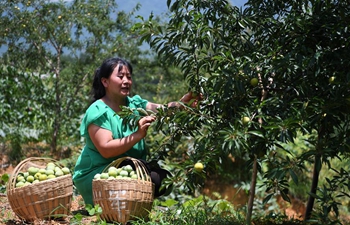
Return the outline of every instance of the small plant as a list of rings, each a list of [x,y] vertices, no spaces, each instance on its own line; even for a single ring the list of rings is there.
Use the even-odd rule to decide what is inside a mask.
[[[8,175],[10,174],[4,174],[1,176],[0,185],[0,193],[5,193],[6,191],[6,185],[8,181],[10,176]]]
[[[97,204],[93,206],[88,204],[86,207],[86,209],[88,212],[90,216],[94,216],[95,215],[97,219],[97,221],[100,221],[101,220],[100,216],[102,213],[102,208]]]

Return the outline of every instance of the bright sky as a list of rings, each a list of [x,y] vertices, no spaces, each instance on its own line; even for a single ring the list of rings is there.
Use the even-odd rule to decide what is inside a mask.
[[[131,10],[130,5],[134,6],[138,3],[142,4],[140,9],[136,14],[144,17],[148,17],[152,11],[155,15],[160,15],[166,11],[167,9],[167,1],[165,0],[128,0],[129,3],[131,2],[132,4],[123,4],[124,0],[116,0],[117,3],[119,8],[126,11],[126,12]],[[230,0],[232,4],[239,7],[243,7],[247,0]],[[150,4],[153,7],[149,7]]]

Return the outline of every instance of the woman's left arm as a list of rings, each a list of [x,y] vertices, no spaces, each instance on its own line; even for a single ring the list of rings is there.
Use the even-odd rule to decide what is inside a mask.
[[[191,92],[187,92],[180,100],[181,102],[185,104],[190,104],[190,105],[192,108],[197,107],[199,101],[202,100],[202,95],[195,95]],[[148,102],[145,108],[154,112],[157,112],[158,108],[164,107],[162,106],[164,105],[155,103],[149,102]],[[180,105],[179,102],[170,102],[166,105],[169,107],[181,107],[181,103]]]

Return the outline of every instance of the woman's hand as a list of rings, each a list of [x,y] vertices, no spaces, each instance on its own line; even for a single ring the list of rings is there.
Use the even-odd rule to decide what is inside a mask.
[[[199,100],[200,102],[203,98],[203,95],[201,94],[194,94],[193,92],[189,92],[185,94],[180,100],[182,102],[189,105],[189,106],[193,108],[197,107]]]
[[[203,94],[195,94],[192,92],[187,92],[179,101],[193,108],[194,108],[198,106],[199,101],[203,100]],[[147,109],[157,113],[158,109],[164,107],[162,106],[164,105],[155,103],[149,102],[148,101],[146,108]],[[178,102],[173,101],[175,102],[169,102],[167,105],[167,107],[176,107],[180,108],[184,107],[177,101]]]
[[[142,138],[146,136],[147,132],[148,129],[152,122],[153,122],[157,119],[156,118],[155,116],[146,116],[142,118],[138,121],[138,129],[137,133],[142,136]]]

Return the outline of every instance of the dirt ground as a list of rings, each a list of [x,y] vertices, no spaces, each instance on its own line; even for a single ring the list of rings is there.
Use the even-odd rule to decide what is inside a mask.
[[[29,224],[24,221],[23,221],[18,217],[15,214],[12,210],[5,194],[1,194],[0,197],[0,225],[22,225]],[[75,215],[79,213],[83,215],[87,214],[83,207],[81,202],[82,202],[81,196],[76,196],[78,197],[74,197],[72,202],[71,209],[71,214],[66,217],[59,220],[43,221],[44,220],[39,221],[35,221],[31,224],[38,225],[52,225],[71,224],[70,222]],[[80,224],[91,224],[91,223],[96,221],[96,216],[83,216],[83,217],[79,223]]]

